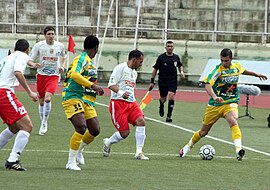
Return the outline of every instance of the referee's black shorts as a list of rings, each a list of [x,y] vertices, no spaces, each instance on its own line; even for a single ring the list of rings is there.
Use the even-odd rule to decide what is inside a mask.
[[[165,97],[167,96],[169,91],[175,93],[176,93],[177,87],[177,83],[167,83],[166,85],[164,84],[159,84],[159,89],[160,97]]]

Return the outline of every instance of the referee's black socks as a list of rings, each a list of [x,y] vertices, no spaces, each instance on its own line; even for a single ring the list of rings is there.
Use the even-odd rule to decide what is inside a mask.
[[[172,112],[174,107],[174,100],[169,100],[168,105],[168,115],[166,116],[171,117],[172,116]]]

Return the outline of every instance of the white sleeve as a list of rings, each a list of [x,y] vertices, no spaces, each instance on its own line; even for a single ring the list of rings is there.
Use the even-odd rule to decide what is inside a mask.
[[[122,73],[121,75],[122,67],[118,66],[117,66],[114,68],[109,80],[108,87],[113,86],[111,85],[116,85],[119,81],[121,77]]]
[[[24,73],[28,60],[29,62],[30,57],[26,54],[20,54],[22,55],[17,55],[14,61],[14,72],[17,71],[21,71],[19,72]]]

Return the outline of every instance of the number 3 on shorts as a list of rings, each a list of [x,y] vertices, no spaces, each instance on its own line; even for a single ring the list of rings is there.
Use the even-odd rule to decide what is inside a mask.
[[[77,112],[78,110],[82,110],[82,105],[80,103],[72,105],[74,106],[74,111]]]

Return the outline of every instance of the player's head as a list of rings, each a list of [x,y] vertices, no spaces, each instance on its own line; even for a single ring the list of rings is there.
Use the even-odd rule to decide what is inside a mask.
[[[14,51],[19,51],[24,52],[28,54],[29,50],[29,44],[27,40],[23,39],[20,39],[16,41]]]
[[[170,40],[166,42],[166,46],[165,47],[167,55],[172,55],[173,53],[174,48],[174,44],[172,40],[171,42]]]
[[[138,67],[142,66],[143,61],[144,57],[143,53],[139,50],[135,49],[137,50],[133,50],[129,53],[128,57],[128,61],[130,68],[135,69],[140,68]]]
[[[45,39],[47,43],[47,44],[52,45],[54,43],[55,33],[55,28],[51,26],[46,26],[43,31]]]
[[[220,59],[223,67],[228,68],[230,67],[232,59],[232,51],[230,49],[226,48],[224,48],[220,53]]]
[[[99,42],[98,38],[92,35],[90,35],[86,37],[84,41],[84,49],[87,53],[88,52],[89,57],[92,58],[95,56],[98,50]]]

